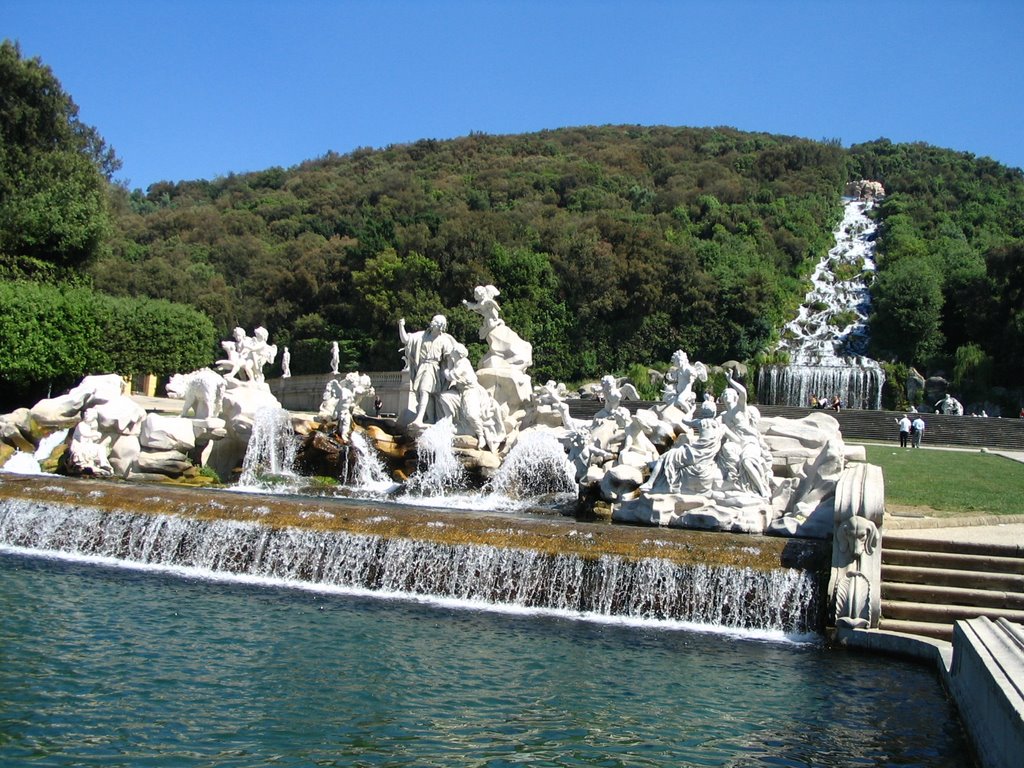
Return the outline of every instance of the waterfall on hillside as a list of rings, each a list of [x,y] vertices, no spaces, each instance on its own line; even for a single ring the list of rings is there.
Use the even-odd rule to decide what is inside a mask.
[[[789,366],[763,366],[759,374],[758,398],[761,403],[777,405],[808,405],[812,396],[830,399],[838,394],[845,407],[877,409],[881,407],[881,392],[884,374],[877,362],[865,356],[868,346],[867,320],[870,312],[869,283],[875,272],[874,249],[876,223],[866,215],[872,204],[858,199],[845,199],[843,219],[835,231],[836,244],[817,265],[812,277],[812,285],[796,318],[785,326],[778,350],[789,353]]]
[[[814,574],[786,567],[765,571],[745,568],[678,565],[661,558],[628,559],[609,555],[593,558],[474,544],[455,544],[310,529],[272,528],[258,523],[124,512],[109,512],[63,504],[23,500],[1,500],[0,505],[0,545],[107,558],[165,567],[187,567],[294,582],[348,587],[412,595],[428,595],[497,604],[631,618],[687,621],[726,627],[801,633],[816,632],[821,606]]]
[[[298,445],[289,411],[276,407],[270,406],[259,409],[254,416],[252,431],[246,451],[238,484],[243,487],[258,486],[262,478],[268,476],[293,476],[294,462]]]

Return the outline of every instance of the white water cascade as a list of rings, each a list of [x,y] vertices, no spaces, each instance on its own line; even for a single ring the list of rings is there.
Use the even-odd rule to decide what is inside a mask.
[[[426,496],[439,496],[466,489],[467,475],[464,467],[453,449],[453,443],[456,432],[452,419],[448,417],[428,426],[418,437],[416,441],[418,460],[417,471],[409,479],[406,489],[411,494]]]
[[[881,407],[881,394],[884,374],[877,362],[865,356],[868,345],[867,321],[871,306],[869,284],[875,272],[874,245],[877,224],[865,214],[873,203],[847,198],[844,204],[844,216],[834,233],[836,244],[817,265],[812,276],[812,288],[807,294],[796,319],[786,325],[778,349],[789,353],[790,363],[784,366],[763,366],[759,374],[758,398],[761,403],[776,405],[808,405],[812,396],[830,399],[838,394],[845,407],[877,409]]]
[[[661,558],[628,559],[608,554],[595,558],[475,544],[446,543],[333,531],[266,526],[255,522],[207,520],[171,515],[103,511],[86,506],[17,499],[0,499],[0,546],[119,561],[169,569],[182,568],[263,578],[295,585],[306,584],[455,599],[484,604],[563,611],[573,614],[691,622],[722,627],[806,634],[817,631],[821,603],[814,573],[792,568],[762,570],[724,566],[680,565]]]
[[[491,492],[519,498],[556,493],[577,493],[577,487],[572,465],[568,462],[564,448],[552,433],[538,430],[521,433],[518,441],[508,454],[490,482]]]
[[[263,407],[255,413],[251,435],[242,465],[242,471],[237,484],[242,487],[250,487],[259,486],[263,476],[290,476],[294,474],[293,468],[298,445],[289,411],[275,407]]]

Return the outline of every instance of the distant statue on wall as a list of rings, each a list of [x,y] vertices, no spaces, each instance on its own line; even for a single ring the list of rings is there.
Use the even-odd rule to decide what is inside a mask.
[[[282,378],[291,378],[290,363],[290,353],[289,349],[286,345],[283,349],[281,362],[282,372]]]
[[[338,342],[334,341],[331,346],[330,367],[330,371],[332,375],[338,375],[340,362],[340,354]]]

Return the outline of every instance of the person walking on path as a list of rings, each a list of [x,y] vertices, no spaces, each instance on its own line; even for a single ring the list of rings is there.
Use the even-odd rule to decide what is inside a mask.
[[[925,424],[923,420],[919,415],[912,422],[912,428],[913,448],[920,448],[923,434],[925,430]]]
[[[900,447],[904,448],[908,447],[908,439],[910,435],[912,427],[911,421],[908,415],[904,414],[901,418],[896,420],[898,424],[899,432],[899,439]]]

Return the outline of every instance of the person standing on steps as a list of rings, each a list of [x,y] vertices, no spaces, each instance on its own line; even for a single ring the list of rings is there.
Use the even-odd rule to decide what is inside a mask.
[[[925,423],[919,414],[912,422],[912,430],[913,448],[920,448],[923,434],[925,430]]]
[[[912,423],[908,415],[904,414],[900,419],[896,420],[899,428],[899,439],[900,447],[904,448],[908,447],[908,439],[910,435],[912,427]]]

